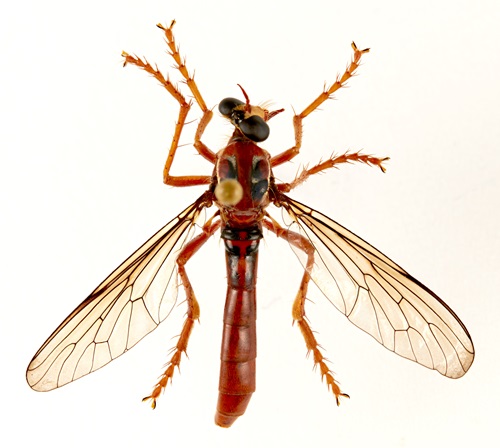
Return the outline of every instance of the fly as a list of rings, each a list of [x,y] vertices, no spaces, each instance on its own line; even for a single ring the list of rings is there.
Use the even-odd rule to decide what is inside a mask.
[[[459,378],[465,374],[473,362],[474,347],[467,329],[453,311],[435,294],[390,259],[363,240],[326,216],[290,198],[287,194],[311,176],[344,163],[358,162],[385,170],[383,164],[386,159],[355,152],[332,157],[300,173],[289,183],[277,183],[272,170],[294,158],[302,147],[302,121],[330,97],[352,77],[368,49],[360,50],[352,42],[353,56],[344,73],[293,119],[295,142],[293,147],[273,156],[258,145],[269,137],[269,121],[284,109],[269,111],[264,107],[252,105],[246,91],[240,86],[244,99],[226,98],[219,103],[219,111],[235,128],[226,146],[215,153],[202,142],[202,136],[213,115],[179,53],[172,31],[175,21],[168,27],[158,25],[165,35],[170,54],[202,113],[194,138],[194,146],[198,153],[215,167],[211,175],[170,175],[182,131],[192,104],[170,80],[145,60],[124,52],[124,65],[134,65],[151,74],[181,106],[163,173],[164,184],[177,187],[206,185],[207,189],[202,195],[139,248],[100,284],[62,323],[35,354],[27,369],[27,382],[36,391],[48,391],[63,386],[100,368],[130,349],[168,317],[177,300],[178,285],[182,285],[186,297],[187,313],[179,338],[164,372],[150,394],[143,400],[150,400],[153,408],[186,353],[191,332],[200,315],[200,308],[186,271],[186,263],[212,235],[219,231],[225,248],[228,284],[224,316],[218,401],[215,419],[217,426],[228,427],[244,413],[255,389],[256,353],[256,278],[259,245],[265,230],[287,241],[297,253],[304,266],[304,271],[292,309],[292,315],[303,336],[308,352],[312,352],[315,365],[337,400],[348,395],[342,392],[329,367],[306,317],[305,308],[308,285],[312,279],[331,303],[353,323],[391,351],[451,378]],[[292,222],[290,226],[281,226],[266,210],[272,205],[284,210]],[[203,211],[214,205],[217,209],[194,237],[190,236]]]

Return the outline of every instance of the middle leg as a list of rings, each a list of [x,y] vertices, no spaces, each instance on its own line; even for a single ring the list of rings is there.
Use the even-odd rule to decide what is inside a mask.
[[[337,165],[344,163],[349,163],[358,162],[366,164],[370,166],[378,166],[382,172],[386,171],[383,163],[390,159],[387,157],[381,158],[363,154],[359,151],[358,152],[352,153],[347,152],[339,156],[332,155],[330,158],[310,168],[303,168],[302,172],[296,176],[296,177],[292,182],[275,184],[280,192],[288,192],[307,180],[311,176],[330,168],[337,168]]]

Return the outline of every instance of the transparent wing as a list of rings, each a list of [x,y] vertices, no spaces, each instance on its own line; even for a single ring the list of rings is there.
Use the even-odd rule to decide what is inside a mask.
[[[474,359],[474,347],[468,331],[453,311],[435,294],[387,257],[360,238],[329,218],[310,208],[283,195],[282,205],[298,227],[298,231],[308,237],[316,249],[314,269],[310,273],[313,280],[333,305],[341,311],[354,324],[372,336],[385,347],[401,356],[433,369],[450,378],[459,378],[467,372]],[[304,256],[298,252],[299,259]]]
[[[26,375],[29,385],[36,391],[47,391],[60,387],[100,368],[124,353],[157,327],[169,314],[177,299],[177,279],[176,256],[201,211],[206,205],[204,194],[198,200],[160,230],[126,260],[97,287],[84,302],[77,307],[52,334],[34,356],[28,367]]]

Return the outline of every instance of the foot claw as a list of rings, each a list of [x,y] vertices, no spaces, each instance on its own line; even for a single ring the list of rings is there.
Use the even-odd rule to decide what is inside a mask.
[[[147,396],[142,399],[142,402],[147,402],[145,401],[151,400],[151,408],[154,410],[156,407],[156,399],[151,396]]]

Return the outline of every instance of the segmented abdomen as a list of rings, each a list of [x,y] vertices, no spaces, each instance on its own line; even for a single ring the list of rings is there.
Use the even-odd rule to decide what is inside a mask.
[[[228,285],[224,316],[224,323],[221,352],[221,365],[219,387],[219,395],[215,420],[216,424],[223,427],[230,427],[239,416],[243,415],[255,389],[256,331],[256,280],[257,260],[259,241],[262,236],[259,228],[239,230],[225,228],[221,233],[225,243],[227,268]]]

